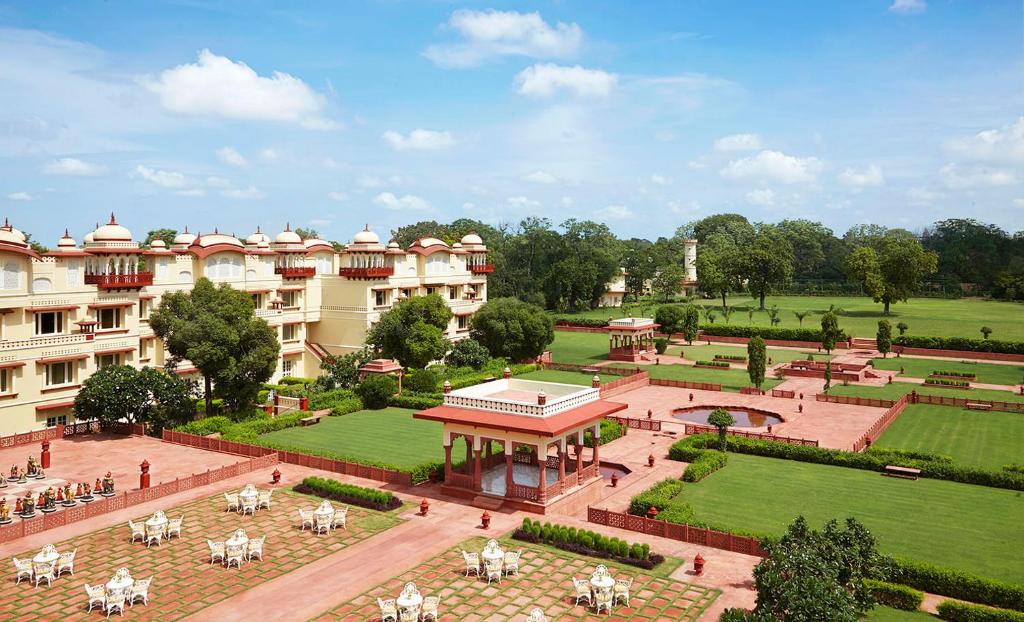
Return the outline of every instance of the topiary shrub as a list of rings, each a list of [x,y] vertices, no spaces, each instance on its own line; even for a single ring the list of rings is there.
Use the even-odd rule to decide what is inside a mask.
[[[454,344],[452,348],[445,358],[445,364],[454,367],[469,367],[478,370],[485,366],[490,359],[490,353],[484,345],[473,339],[464,339]]]
[[[436,393],[439,389],[439,378],[437,373],[429,368],[415,370],[406,375],[403,381],[403,388],[406,388],[410,391],[418,393]]]
[[[359,396],[366,408],[373,409],[380,409],[386,406],[390,397],[395,394],[397,387],[395,379],[391,375],[377,374],[369,376],[356,386],[354,390],[355,394]]]
[[[669,340],[666,338],[655,338],[654,343],[656,352],[660,355],[665,353],[669,344]]]
[[[921,606],[923,599],[923,592],[904,585],[897,584],[874,580],[866,580],[865,585],[872,593],[877,603],[898,609],[909,611],[917,611]]]

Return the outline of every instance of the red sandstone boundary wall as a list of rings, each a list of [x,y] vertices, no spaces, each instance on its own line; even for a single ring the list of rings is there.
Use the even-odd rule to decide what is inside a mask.
[[[1003,412],[1024,413],[1024,403],[1012,402],[1007,402],[943,396],[920,394],[916,394],[916,402],[913,398],[912,403],[916,403],[960,407],[967,407],[968,404],[980,404],[989,406],[990,410]]]
[[[761,440],[773,441],[797,445],[819,447],[819,440],[780,436],[772,434],[752,432],[728,428],[726,435]],[[686,423],[684,430],[685,435],[691,435],[703,433],[713,433],[717,434],[717,430],[714,426]]]
[[[637,368],[603,366],[599,367],[567,363],[556,363],[552,362],[543,364],[545,369],[572,371],[578,371],[582,373],[588,373],[592,372],[602,374],[624,376],[631,376],[642,372]]]
[[[722,386],[717,384],[666,379],[651,378],[649,384],[657,386],[665,386],[678,388],[693,389],[712,391],[722,391]]]
[[[553,325],[555,330],[570,332],[599,333],[607,334],[608,331],[602,327],[588,327],[563,324],[557,324]]]
[[[651,431],[661,431],[663,423],[659,420],[640,418],[635,418],[612,416],[605,417],[624,425],[629,429],[635,429]]]
[[[854,443],[853,448],[853,452],[860,452],[872,443],[895,421],[905,408],[910,401],[910,393],[902,397],[893,404],[868,430],[863,436]]]
[[[8,448],[32,443],[41,442],[44,440],[55,440],[64,437],[64,425],[57,426],[29,432],[0,437],[0,449]]]
[[[276,452],[230,465],[166,482],[144,489],[127,491],[109,498],[98,497],[96,501],[87,504],[83,503],[48,514],[38,513],[36,517],[29,519],[14,518],[16,522],[4,527],[0,527],[0,543],[9,542],[28,535],[63,526],[82,520],[147,502],[198,487],[207,485],[277,464],[278,460]]]
[[[588,506],[588,522],[671,539],[754,556],[765,557],[766,553],[761,547],[757,538],[746,536],[740,536],[725,532],[679,524],[596,508]]]
[[[59,424],[53,427],[8,436],[0,437],[0,450],[12,447],[40,442],[44,440],[55,440],[72,436],[94,433],[107,432],[121,434],[145,435],[145,426],[141,424],[113,423],[101,425],[98,421],[89,421],[70,424]]]
[[[945,350],[921,348],[908,347],[897,345],[893,345],[892,349],[895,353],[911,355],[944,357],[968,359],[991,360],[1015,362],[1020,362],[1024,363],[1024,355],[1016,354],[951,350]]]
[[[883,408],[890,408],[897,402],[894,400],[889,400],[851,396],[846,396],[823,394],[815,394],[815,401],[822,402],[874,407]]]
[[[817,342],[765,339],[766,346],[788,347],[811,348],[820,349],[821,344]],[[714,335],[708,335],[701,333],[695,341],[707,341],[723,343],[746,344],[750,341],[748,337],[718,336]],[[838,341],[835,345],[835,349],[847,349],[849,344],[845,341]]]
[[[388,483],[408,486],[412,486],[412,474],[378,467],[354,463],[296,452],[274,449],[262,446],[195,435],[164,429],[162,438],[166,442],[175,443],[217,452],[260,457],[276,453],[280,462],[286,463]]]
[[[641,372],[604,384],[600,386],[600,395],[602,398],[620,394],[641,386],[647,386],[650,382],[649,376],[647,372]]]

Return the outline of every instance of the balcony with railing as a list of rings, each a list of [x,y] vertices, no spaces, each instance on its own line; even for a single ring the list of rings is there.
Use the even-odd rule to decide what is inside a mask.
[[[152,285],[154,277],[153,272],[138,272],[136,273],[112,274],[84,274],[84,283],[87,285],[95,285],[101,289],[137,289]]]
[[[315,276],[316,271],[315,267],[299,266],[275,266],[274,274],[279,275],[286,279],[309,278]]]
[[[352,279],[381,279],[391,277],[394,273],[394,266],[376,266],[374,267],[342,267],[338,270],[340,276]]]
[[[469,267],[470,272],[474,274],[486,274],[493,273],[494,269],[494,265],[490,263],[485,263],[481,264],[471,264]]]

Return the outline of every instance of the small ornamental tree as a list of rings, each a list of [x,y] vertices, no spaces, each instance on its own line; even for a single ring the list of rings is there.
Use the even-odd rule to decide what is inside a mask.
[[[810,311],[794,311],[793,314],[798,320],[800,327],[802,327],[802,323],[807,316],[810,315]]]
[[[747,347],[747,367],[749,378],[752,384],[760,389],[765,379],[767,354],[766,353],[766,345],[764,340],[760,335],[755,335],[749,339]]]
[[[444,333],[453,315],[446,302],[437,293],[424,296],[418,296],[402,302],[392,309],[384,313],[367,335],[367,344],[373,347],[385,357],[397,359],[404,367],[422,368],[433,361],[442,359],[450,347]]]
[[[488,301],[472,318],[471,337],[487,348],[492,357],[521,361],[532,359],[541,355],[554,340],[553,319],[538,306],[512,298],[500,298]]]
[[[195,410],[194,400],[195,388],[192,384],[175,376],[153,368],[138,369],[123,365],[111,365],[99,370],[87,378],[76,396],[73,409],[76,418],[84,420],[97,419],[102,422],[153,423],[155,428],[180,424],[191,420]]]
[[[829,353],[835,348],[836,343],[842,336],[842,332],[838,324],[838,317],[834,310],[830,309],[823,314],[821,321],[821,347]]]
[[[780,312],[777,306],[775,304],[770,308],[766,310],[769,316],[771,326],[774,327],[780,323],[781,323]]]
[[[886,358],[888,353],[891,351],[892,339],[892,328],[889,321],[883,319],[878,322],[878,330],[876,336],[877,350],[883,354],[883,358]]]
[[[373,354],[368,348],[339,356],[327,356],[320,362],[320,369],[326,373],[317,378],[318,385],[331,389],[340,388],[350,388],[359,382],[359,369],[373,358]]]
[[[902,321],[897,323],[896,327],[898,331],[900,336],[903,336],[908,330],[910,326],[906,323]]]
[[[371,374],[355,387],[354,391],[358,397],[360,397],[364,406],[369,409],[380,409],[386,406],[389,398],[394,395],[397,390],[397,384],[394,378],[388,374]]]
[[[727,447],[726,435],[728,427],[734,425],[735,421],[733,417],[728,411],[723,408],[717,408],[709,414],[707,422],[718,429],[720,446],[722,452],[726,451]]]
[[[665,334],[671,335],[678,332],[683,332],[683,327],[686,310],[686,307],[678,305],[662,305],[656,310],[655,317],[655,322],[660,325],[660,331]]]
[[[829,390],[831,385],[832,373],[831,360],[828,360],[825,367],[824,378],[825,381],[823,390],[826,394]]]
[[[733,307],[724,306],[721,310],[725,322],[727,325],[730,321],[730,319],[736,309],[731,308]]]
[[[694,339],[697,337],[699,329],[699,312],[695,305],[686,305],[684,312],[684,316],[682,330],[684,337],[691,346]]]
[[[445,363],[450,366],[457,367],[470,367],[474,369],[480,369],[490,361],[490,354],[486,347],[474,339],[464,339],[454,344],[450,352],[445,356]]]
[[[983,326],[980,330],[982,334],[984,339],[987,340],[992,332],[993,332],[992,328],[991,328],[987,326]]]

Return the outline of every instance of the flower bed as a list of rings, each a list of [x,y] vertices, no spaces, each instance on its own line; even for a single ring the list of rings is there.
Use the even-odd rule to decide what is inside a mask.
[[[361,507],[382,511],[388,511],[401,507],[402,501],[390,492],[348,484],[334,480],[317,477],[307,477],[299,484],[293,486],[293,490],[300,493],[313,495]]]
[[[972,372],[965,372],[942,370],[933,370],[930,375],[930,377],[955,379],[976,380],[976,374]]]
[[[970,389],[970,382],[961,380],[955,380],[931,377],[925,379],[923,385],[932,386],[943,388],[966,389]]]
[[[577,554],[604,559],[612,559],[617,562],[648,570],[652,569],[664,561],[664,556],[650,552],[650,545],[638,543],[630,544],[618,538],[604,536],[591,531],[547,523],[524,518],[521,527],[516,529],[512,535],[514,539],[532,543],[543,543]]]
[[[713,357],[715,361],[725,361],[729,362],[746,363],[747,361],[747,357],[740,355],[728,355],[718,354]]]

